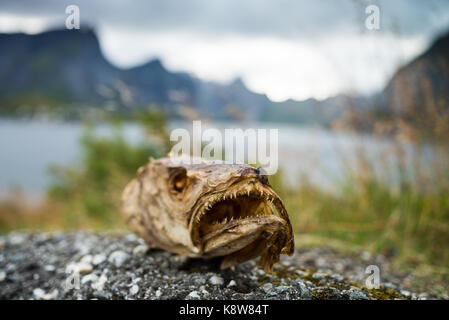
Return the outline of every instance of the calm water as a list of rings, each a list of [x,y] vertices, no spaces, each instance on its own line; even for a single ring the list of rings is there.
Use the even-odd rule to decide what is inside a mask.
[[[19,187],[32,197],[39,197],[44,193],[50,181],[49,167],[53,165],[63,166],[76,163],[80,160],[81,154],[79,141],[84,129],[82,124],[39,120],[28,121],[22,120],[3,120],[0,123],[0,196],[7,194],[11,188]],[[336,133],[321,129],[307,128],[275,123],[269,124],[264,123],[251,127],[262,128],[277,128],[279,133],[279,164],[288,183],[296,185],[307,180],[325,188],[330,187],[343,173],[360,151],[366,157],[376,162],[380,158],[387,159],[387,163],[393,164],[396,160],[392,152],[392,143],[386,140],[380,140],[365,136]],[[142,133],[138,127],[132,124],[124,125],[124,131],[126,139],[131,142],[136,142],[143,138]],[[237,127],[236,123],[220,123],[213,125],[220,129]],[[99,134],[109,135],[111,131],[106,125],[101,125],[98,130]],[[191,124],[175,122],[170,127],[184,127],[191,130]],[[386,169],[379,167],[380,171]]]

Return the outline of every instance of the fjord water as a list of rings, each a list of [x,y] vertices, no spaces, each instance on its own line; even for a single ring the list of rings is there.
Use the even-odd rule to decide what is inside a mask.
[[[396,160],[392,149],[396,146],[392,141],[363,135],[333,132],[322,128],[298,127],[290,124],[270,123],[260,123],[243,126],[239,124],[230,122],[220,122],[207,125],[216,127],[220,130],[227,128],[235,128],[278,129],[279,139],[279,164],[285,179],[290,185],[299,185],[305,181],[326,188],[333,189],[333,183],[340,178],[360,153],[367,159],[375,163],[381,158],[394,166]],[[32,198],[38,198],[44,194],[51,178],[49,171],[50,166],[65,166],[75,164],[82,158],[80,141],[84,128],[83,124],[76,122],[64,122],[44,120],[22,120],[0,119],[0,197],[6,195],[12,188],[19,188]],[[126,140],[132,143],[136,143],[143,139],[144,135],[140,127],[132,123],[123,125],[123,132]],[[111,126],[105,124],[101,124],[96,127],[96,132],[101,135],[108,135],[112,134]],[[191,130],[192,124],[184,122],[170,122],[170,129],[182,127]],[[410,158],[413,148],[409,145],[401,145]],[[382,174],[383,167],[379,166],[378,170]],[[389,177],[394,184],[395,177]]]

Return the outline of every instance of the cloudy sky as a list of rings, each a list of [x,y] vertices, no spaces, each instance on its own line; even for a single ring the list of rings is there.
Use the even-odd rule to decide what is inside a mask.
[[[114,0],[79,1],[73,0],[0,0],[0,32],[19,32],[36,33],[52,28],[65,28],[65,7],[74,3],[80,7],[81,27],[94,26],[98,34],[103,52],[112,63],[120,67],[129,67],[141,64],[155,57],[160,57],[167,69],[190,72],[203,79],[226,82],[240,76],[251,90],[267,94],[273,100],[317,98],[321,99],[343,92],[371,93],[382,88],[397,68],[422,52],[437,35],[449,29],[449,0],[373,0],[369,1],[357,0],[175,0]],[[380,30],[368,30],[365,26],[365,8],[372,3],[380,8]]]

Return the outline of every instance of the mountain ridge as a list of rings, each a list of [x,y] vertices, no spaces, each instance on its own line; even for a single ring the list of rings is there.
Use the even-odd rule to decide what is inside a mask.
[[[438,115],[445,121],[447,117],[447,98],[449,90],[449,34],[440,36],[427,50],[395,72],[382,91],[367,97],[341,94],[323,100],[309,99],[301,101],[290,99],[279,102],[271,101],[266,94],[251,91],[239,77],[226,84],[210,81],[204,81],[187,72],[168,71],[160,59],[156,58],[130,68],[119,68],[105,58],[95,31],[90,28],[81,30],[52,30],[33,35],[21,33],[0,34],[0,47],[9,49],[0,51],[0,114],[31,114],[43,106],[46,112],[56,106],[63,112],[74,110],[82,114],[85,107],[101,110],[114,110],[124,114],[153,105],[159,106],[171,117],[185,117],[185,110],[190,110],[190,117],[220,120],[270,121],[290,122],[300,124],[331,126],[338,119],[355,110],[362,114],[354,118],[364,120],[363,129],[369,128],[366,112],[382,113],[406,119],[419,112],[429,113],[423,106],[435,105],[431,111],[437,110]]]
[[[99,41],[93,29],[84,30],[52,30],[33,35],[22,33],[0,34],[0,46],[8,49],[0,53],[0,109],[14,111],[22,105],[28,105],[30,110],[41,104],[91,106],[124,112],[154,104],[161,106],[170,116],[180,116],[179,107],[189,107],[203,117],[222,120],[239,118],[251,121],[269,120],[299,122],[305,121],[320,124],[329,124],[329,117],[321,117],[319,112],[308,110],[301,110],[291,113],[291,109],[309,108],[313,105],[322,105],[323,103],[314,99],[303,102],[289,99],[283,102],[273,102],[264,94],[254,92],[247,88],[242,79],[238,78],[228,84],[202,80],[186,72],[173,72],[166,69],[160,59],[156,58],[140,65],[129,68],[119,68],[108,61],[101,50]]]

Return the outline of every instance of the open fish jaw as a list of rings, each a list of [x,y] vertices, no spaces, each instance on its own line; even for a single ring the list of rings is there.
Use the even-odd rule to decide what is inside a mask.
[[[151,162],[139,170],[138,177],[129,184],[122,195],[123,213],[131,229],[146,240],[151,246],[194,257],[202,257],[206,258],[223,256],[222,268],[227,268],[260,256],[260,264],[267,271],[271,271],[272,265],[278,261],[281,254],[293,255],[294,243],[291,225],[284,204],[268,183],[266,176],[262,176],[256,168],[245,165],[212,164],[205,161],[202,165],[174,164],[168,157]]]

